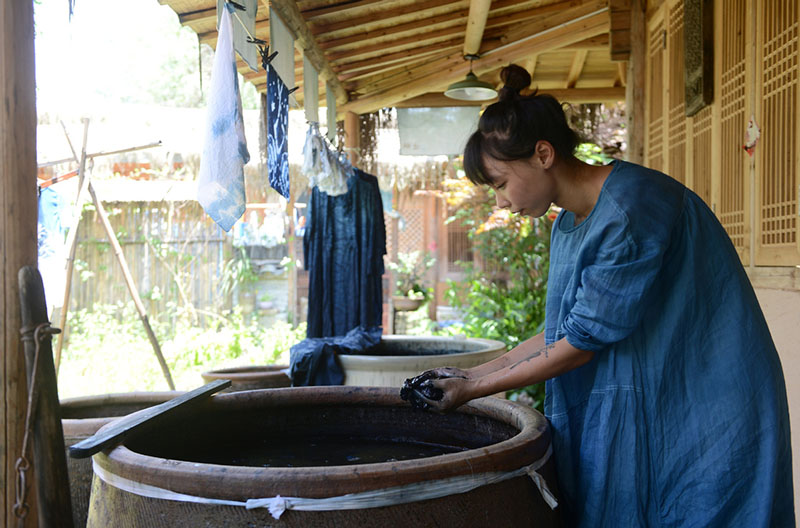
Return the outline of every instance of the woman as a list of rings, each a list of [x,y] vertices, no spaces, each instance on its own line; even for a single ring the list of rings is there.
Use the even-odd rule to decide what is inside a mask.
[[[552,230],[545,330],[493,361],[468,370],[445,368],[427,372],[444,397],[426,402],[439,411],[452,409],[471,399],[547,380],[545,413],[550,423],[564,515],[571,526],[670,526],[727,527],[794,526],[790,438],[786,394],[780,362],[754,292],[728,236],[708,207],[690,190],[664,174],[620,160],[608,166],[590,166],[573,156],[577,140],[556,100],[546,95],[520,96],[531,80],[526,71],[514,65],[504,68],[500,101],[487,108],[465,149],[465,171],[472,182],[494,188],[498,206],[532,217],[544,215],[552,203],[562,208]]]

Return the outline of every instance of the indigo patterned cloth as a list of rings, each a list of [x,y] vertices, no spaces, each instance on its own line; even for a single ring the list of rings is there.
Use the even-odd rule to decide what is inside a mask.
[[[338,354],[355,354],[364,353],[381,342],[382,331],[380,327],[367,328],[359,326],[352,329],[344,336],[320,338],[308,338],[290,348],[290,374],[293,386],[340,385],[344,383],[344,372],[337,358]]]
[[[267,75],[268,118],[268,178],[271,186],[285,198],[289,200],[290,192],[288,150],[288,129],[289,101],[287,88],[274,69],[270,65]]]
[[[781,363],[750,282],[723,227],[699,196],[663,173],[616,161],[589,216],[576,226],[571,212],[562,212],[553,225],[545,329],[547,344],[565,337],[576,348],[595,352],[591,362],[547,382],[545,413],[550,421],[563,507],[569,526],[598,528],[626,526],[741,527],[794,526],[792,467],[788,408]]]
[[[243,166],[250,160],[246,144],[235,57],[233,48],[231,20],[229,12],[233,7],[227,4],[221,16],[219,33],[212,71],[205,138],[198,179],[198,200],[208,215],[227,232],[245,211],[245,194]]]
[[[304,240],[305,267],[309,273],[309,285],[307,337],[324,337],[341,336],[357,326],[378,327],[382,325],[382,276],[384,272],[383,256],[386,252],[386,236],[382,202],[377,178],[354,168],[354,174],[347,181],[348,193],[332,197],[315,187],[312,191],[308,207],[308,218]]]

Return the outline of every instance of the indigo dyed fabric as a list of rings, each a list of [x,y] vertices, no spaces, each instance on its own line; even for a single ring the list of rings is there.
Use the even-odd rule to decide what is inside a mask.
[[[550,420],[564,512],[570,526],[750,527],[794,526],[792,471],[788,409],[781,364],[751,284],[724,229],[699,197],[669,176],[632,164],[616,161],[591,214],[576,227],[573,213],[561,212],[553,227],[545,331],[547,344],[565,337],[572,346],[596,353],[590,363],[547,382],[545,413]]]
[[[290,348],[290,374],[293,386],[340,385],[344,383],[344,373],[337,359],[337,354],[355,354],[364,353],[381,342],[382,331],[380,327],[367,328],[359,326],[352,329],[344,336],[321,338],[308,338]]]
[[[250,160],[245,138],[241,103],[232,38],[231,18],[229,12],[233,7],[227,3],[221,16],[219,34],[212,71],[205,138],[198,179],[198,201],[210,217],[225,230],[229,230],[245,211],[245,194],[243,166]]]
[[[274,68],[269,66],[267,76],[268,118],[268,177],[270,185],[285,198],[289,200],[290,192],[288,150],[288,125],[289,107],[288,90]]]
[[[347,181],[348,193],[332,197],[315,187],[312,191],[308,207],[308,220],[304,240],[305,266],[309,273],[309,287],[307,337],[342,336],[356,326],[379,327],[382,323],[382,276],[384,272],[383,256],[386,252],[386,237],[382,202],[377,178],[354,168],[354,174]]]

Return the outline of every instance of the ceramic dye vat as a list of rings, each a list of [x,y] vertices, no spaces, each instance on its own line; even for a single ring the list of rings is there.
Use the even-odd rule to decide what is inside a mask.
[[[141,392],[108,394],[67,399],[61,401],[60,406],[65,447],[68,451],[66,456],[73,516],[74,527],[85,527],[87,519],[93,471],[90,459],[77,459],[69,457],[68,448],[73,445],[93,435],[103,426],[120,417],[167,401],[183,393],[179,391]]]
[[[230,392],[259,389],[289,387],[291,386],[291,380],[285,372],[289,367],[286,365],[266,365],[262,366],[246,366],[209,371],[202,373],[202,378],[206,384],[219,379],[226,379],[231,380],[232,385],[223,392]]]
[[[411,409],[391,388],[336,387],[304,387],[219,394],[200,404],[138,431],[114,449],[94,455],[95,470],[88,527],[229,526],[353,527],[372,526],[465,526],[484,525],[557,526],[557,512],[547,506],[532,479],[525,474],[460,493],[418,501],[410,490],[405,497],[408,502],[373,508],[303,511],[288,509],[276,520],[267,508],[245,509],[247,499],[269,499],[277,496],[319,499],[424,484],[439,489],[443,479],[471,478],[495,472],[506,474],[548,457],[550,439],[546,420],[530,408],[494,398],[479,399],[450,414],[440,415]],[[551,460],[538,470],[555,493],[555,477]],[[163,491],[182,494],[183,500],[164,499]]]
[[[382,337],[381,343],[366,354],[352,355],[339,355],[339,359],[345,374],[345,385],[358,386],[378,386],[401,387],[405,379],[414,377],[424,371],[437,367],[450,366],[462,368],[470,368],[497,358],[506,351],[505,344],[499,341],[477,338],[431,336],[386,335]]]

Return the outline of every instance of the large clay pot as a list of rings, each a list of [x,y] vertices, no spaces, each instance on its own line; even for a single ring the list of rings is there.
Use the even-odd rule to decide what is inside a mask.
[[[266,508],[245,509],[247,499],[286,497],[319,499],[423,483],[440,490],[444,479],[472,480],[493,472],[505,474],[547,459],[539,471],[557,496],[552,459],[548,459],[550,439],[546,419],[528,407],[495,398],[482,398],[444,415],[415,410],[401,400],[395,389],[338,386],[277,389],[220,394],[128,437],[121,446],[94,455],[95,470],[88,527],[258,526],[305,527],[474,526],[558,526],[557,511],[547,506],[532,479],[525,474],[460,493],[417,501],[417,489],[404,488],[404,503],[372,508],[307,511],[287,509],[277,521]],[[424,458],[395,454],[408,447],[445,452]],[[375,442],[381,442],[381,451],[368,448]],[[176,494],[164,499],[164,489]]]
[[[258,389],[291,387],[291,380],[285,372],[289,367],[285,365],[266,365],[262,366],[247,366],[208,371],[201,374],[205,384],[220,379],[226,379],[231,380],[232,384],[225,392],[232,392]]]
[[[405,379],[415,376],[423,371],[442,366],[452,366],[462,368],[470,368],[494,359],[506,352],[506,346],[503,342],[487,339],[437,336],[387,335],[382,337],[381,343],[364,354],[350,354],[338,356],[345,375],[345,384],[355,386],[383,386],[400,387]]]
[[[76,528],[85,526],[88,514],[92,477],[93,473],[91,459],[72,459],[67,452],[69,447],[93,435],[103,426],[122,416],[165,402],[183,393],[179,391],[167,392],[140,392],[109,394],[65,399],[60,402],[62,426],[67,454],[67,461],[73,517],[73,524]]]

